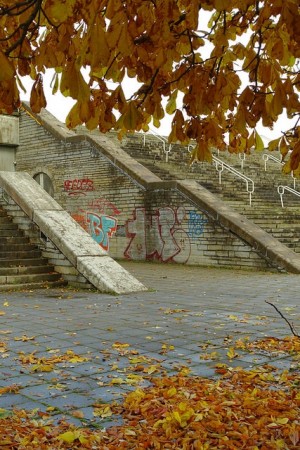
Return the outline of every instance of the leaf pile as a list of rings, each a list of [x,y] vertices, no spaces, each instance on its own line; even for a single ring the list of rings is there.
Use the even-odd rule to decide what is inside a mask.
[[[8,449],[85,449],[165,449],[200,450],[239,449],[256,450],[299,449],[300,441],[300,394],[298,390],[300,378],[299,373],[281,374],[270,366],[263,367],[247,371],[240,368],[234,369],[218,364],[217,369],[222,375],[221,379],[211,380],[199,377],[192,377],[180,375],[153,379],[153,386],[145,389],[137,389],[127,395],[122,406],[112,406],[112,412],[122,414],[125,425],[97,431],[75,427],[64,422],[56,426],[50,424],[47,417],[41,413],[36,413],[36,417],[32,417],[23,411],[15,412],[11,415],[2,412],[3,418],[0,422],[1,448]]]

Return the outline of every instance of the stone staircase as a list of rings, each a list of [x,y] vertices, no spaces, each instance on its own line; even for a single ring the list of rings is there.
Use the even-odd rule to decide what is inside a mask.
[[[23,232],[18,226],[0,205],[0,292],[14,290],[22,290],[35,289],[49,287],[56,287],[65,285],[66,283],[59,274],[55,272],[53,266],[49,265],[46,259],[42,257],[41,252],[37,245],[30,243],[29,238],[25,236]]]
[[[144,146],[143,135],[136,134],[123,139],[122,148],[150,170],[164,180],[174,180],[193,179],[222,199],[235,210],[242,214],[297,253],[300,253],[300,198],[290,193],[283,194],[284,208],[282,208],[277,188],[281,184],[293,187],[293,178],[289,175],[284,175],[281,171],[281,165],[271,160],[267,162],[267,168],[265,172],[265,164],[260,151],[246,156],[243,162],[238,155],[231,155],[226,152],[214,155],[238,171],[254,181],[255,189],[250,207],[249,194],[246,190],[246,185],[245,181],[224,170],[222,174],[222,184],[219,183],[219,175],[214,165],[206,162],[200,162],[189,166],[189,155],[187,147],[176,145],[172,146],[171,150],[168,154],[168,159],[166,163],[166,154],[163,149],[162,143],[153,136],[147,136],[146,142]],[[300,179],[296,183],[296,190],[300,191]],[[280,154],[271,152],[278,159]]]

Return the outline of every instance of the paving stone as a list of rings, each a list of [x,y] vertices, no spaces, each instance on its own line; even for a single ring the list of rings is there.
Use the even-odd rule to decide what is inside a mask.
[[[5,394],[1,396],[1,407],[11,409],[17,406],[28,409],[54,407],[53,420],[58,421],[65,418],[78,426],[84,422],[93,427],[108,427],[113,424],[121,423],[121,418],[114,416],[105,420],[93,416],[93,403],[98,400],[107,403],[114,401],[121,402],[125,395],[138,386],[145,387],[149,385],[146,373],[136,372],[145,378],[139,385],[111,384],[114,378],[126,379],[135,364],[130,364],[130,357],[146,357],[140,364],[146,367],[150,365],[161,365],[161,372],[154,372],[153,376],[176,374],[184,366],[190,367],[192,374],[207,377],[216,377],[215,364],[221,362],[233,367],[249,368],[267,363],[282,370],[292,368],[299,369],[299,363],[281,355],[273,356],[259,351],[252,353],[237,350],[238,356],[230,360],[227,353],[236,340],[248,336],[252,340],[267,336],[283,337],[291,334],[288,326],[277,313],[265,300],[271,300],[291,321],[296,322],[300,308],[295,299],[299,298],[300,278],[291,275],[170,265],[122,262],[125,267],[144,284],[156,290],[114,297],[92,291],[73,291],[69,289],[55,289],[24,292],[6,293],[0,300],[9,302],[4,315],[0,316],[0,330],[11,332],[0,334],[0,341],[7,344],[7,357],[0,359],[0,386],[4,387],[13,384],[21,384],[21,391],[16,394]],[[20,365],[19,351],[41,357],[65,354],[69,349],[78,355],[90,357],[90,361],[74,363],[65,361],[54,365],[52,372],[32,372],[32,365]],[[35,336],[33,341],[15,341],[14,337]],[[77,409],[85,414],[82,420],[71,415]],[[130,345],[123,348],[112,348],[116,342]],[[216,359],[209,359],[209,354],[216,352]],[[63,390],[55,389],[57,383],[61,384]],[[52,354],[49,350],[59,350]]]

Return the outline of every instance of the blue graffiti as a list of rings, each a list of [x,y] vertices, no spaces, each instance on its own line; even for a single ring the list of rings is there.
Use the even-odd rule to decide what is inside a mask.
[[[193,239],[197,239],[200,238],[204,231],[205,224],[209,221],[208,220],[203,214],[199,214],[195,211],[189,211],[188,226],[188,233],[189,237]]]

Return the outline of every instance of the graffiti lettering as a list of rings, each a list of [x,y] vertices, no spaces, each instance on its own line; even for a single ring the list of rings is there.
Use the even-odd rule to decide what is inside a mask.
[[[89,191],[93,191],[94,189],[93,181],[89,179],[75,179],[73,180],[65,180],[64,183],[64,191],[68,192],[68,195],[78,195],[82,194],[85,195],[84,193]]]
[[[104,250],[108,251],[109,247],[109,238],[116,232],[117,228],[117,221],[115,218],[108,216],[99,216],[94,213],[87,213],[87,221],[89,232],[92,237]]]
[[[186,215],[184,207],[178,207],[176,210],[169,207],[159,208],[157,212],[147,217],[144,208],[137,208],[134,213],[134,218],[127,221],[126,226],[127,237],[131,239],[124,253],[125,257],[129,259],[158,259],[163,262],[174,261],[184,263],[189,259],[191,249],[189,237],[185,231],[177,226],[182,223]]]
[[[188,228],[188,233],[189,237],[193,239],[197,239],[203,234],[205,225],[208,221],[203,214],[199,214],[195,211],[189,211]]]

